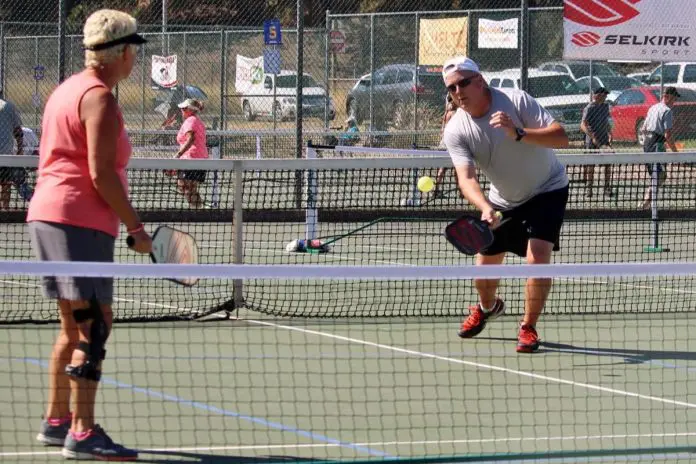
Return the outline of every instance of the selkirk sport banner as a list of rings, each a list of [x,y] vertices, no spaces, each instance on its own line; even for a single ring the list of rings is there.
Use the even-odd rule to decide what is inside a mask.
[[[696,61],[696,0],[564,0],[564,59],[617,60],[646,61]]]

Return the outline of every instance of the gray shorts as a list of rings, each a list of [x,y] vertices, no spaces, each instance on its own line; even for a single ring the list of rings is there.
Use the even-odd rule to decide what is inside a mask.
[[[74,261],[97,262],[113,262],[114,258],[115,238],[108,234],[92,229],[50,222],[32,221],[28,226],[34,253],[40,261]],[[111,304],[113,299],[113,278],[101,278],[61,276],[57,277],[47,276],[43,278],[43,289],[46,296],[51,298],[75,301],[96,298],[100,303]]]

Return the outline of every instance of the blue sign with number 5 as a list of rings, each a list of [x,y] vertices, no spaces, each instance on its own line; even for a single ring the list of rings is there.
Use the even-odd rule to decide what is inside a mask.
[[[274,19],[264,21],[264,45],[282,45],[282,39],[281,28],[279,19]]]

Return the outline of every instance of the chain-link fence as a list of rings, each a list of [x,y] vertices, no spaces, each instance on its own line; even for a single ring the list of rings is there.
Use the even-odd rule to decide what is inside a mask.
[[[526,88],[570,128],[571,135],[578,136],[579,116],[592,86],[611,82],[612,97],[641,82],[625,74],[652,70],[653,64],[562,63],[562,1],[534,2],[530,9],[521,9],[519,0],[462,1],[447,5],[419,4],[423,11],[391,12],[367,2],[342,2],[329,12],[321,2],[304,0],[304,5],[269,2],[258,7],[243,6],[227,7],[226,2],[198,1],[193,9],[187,0],[170,0],[163,3],[124,0],[114,2],[53,0],[44,2],[25,2],[0,8],[0,82],[4,97],[18,106],[25,125],[39,129],[43,105],[60,78],[62,65],[66,76],[84,67],[80,33],[84,18],[103,5],[135,13],[148,40],[130,78],[115,89],[130,132],[161,129],[177,103],[187,96],[202,97],[207,105],[202,115],[209,128],[229,131],[227,142],[239,155],[274,156],[298,156],[300,146],[309,140],[334,142],[342,136],[348,116],[357,120],[360,144],[401,147],[437,145],[445,91],[439,72],[442,61],[432,49],[442,45],[477,60],[491,86]],[[153,57],[170,58],[176,56],[176,87],[168,88],[155,84]],[[282,45],[268,45],[263,23],[272,18],[279,19]],[[266,67],[244,85],[245,66],[265,55]],[[298,120],[297,71],[306,74],[301,81],[302,119]],[[453,49],[447,35],[455,33],[458,38]],[[454,9],[474,3],[487,8]],[[303,45],[297,47],[298,27],[302,31]],[[408,3],[399,7],[411,11],[417,6]],[[61,23],[59,10],[66,19]]]

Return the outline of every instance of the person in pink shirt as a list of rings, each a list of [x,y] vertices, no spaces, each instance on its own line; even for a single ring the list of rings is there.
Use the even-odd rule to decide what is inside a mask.
[[[200,101],[189,98],[178,105],[182,112],[183,122],[177,136],[177,142],[181,146],[175,158],[192,159],[205,159],[209,158],[206,141],[206,130],[204,124],[199,116],[199,112],[203,110],[203,105]],[[199,184],[205,181],[207,171],[199,170],[180,170],[177,174],[179,191],[185,196],[191,206],[196,207],[204,207],[203,202],[198,191]]]
[[[115,241],[122,222],[135,241],[132,247],[138,253],[150,253],[152,243],[129,199],[126,172],[131,150],[121,111],[112,91],[119,82],[127,79],[133,68],[138,52],[137,46],[146,42],[138,33],[135,19],[126,13],[106,9],[97,11],[86,20],[84,27],[85,69],[69,78],[55,89],[46,104],[43,116],[37,185],[29,206],[27,220],[34,253],[41,261],[76,261],[109,262],[114,260]],[[113,280],[107,278],[45,277],[43,283],[44,294],[57,300],[60,317],[60,332],[55,343],[49,366],[48,406],[37,440],[46,445],[63,445],[62,454],[66,458],[129,461],[137,459],[138,453],[114,442],[95,421],[95,398],[101,374],[101,367],[112,323]]]

